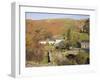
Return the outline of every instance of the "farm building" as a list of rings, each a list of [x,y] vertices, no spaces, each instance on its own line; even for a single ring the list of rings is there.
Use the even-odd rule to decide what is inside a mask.
[[[62,41],[64,40],[60,39],[54,39],[56,40],[52,39],[53,40],[48,39],[46,40],[38,42],[41,44],[45,44],[43,45],[48,44],[57,44],[61,42]]]
[[[85,41],[81,41],[81,48],[88,49],[89,49],[89,40],[83,40]]]

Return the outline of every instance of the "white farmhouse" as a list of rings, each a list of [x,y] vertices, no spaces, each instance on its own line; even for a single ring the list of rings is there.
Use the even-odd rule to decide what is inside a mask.
[[[62,39],[57,39],[55,40],[48,40],[40,41],[39,43],[44,45],[47,44],[57,44],[61,42],[62,41],[64,40]]]
[[[44,45],[48,42],[44,41],[39,41],[40,44],[44,44]]]
[[[52,41],[48,40],[50,41],[46,40],[48,41],[40,41],[39,43],[44,45],[47,44],[55,44],[55,41],[51,40]]]
[[[85,41],[81,41],[81,48],[89,49],[89,41],[87,40],[83,40]]]

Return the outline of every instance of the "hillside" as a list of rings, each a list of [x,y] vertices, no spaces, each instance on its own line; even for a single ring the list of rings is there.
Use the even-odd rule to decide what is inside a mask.
[[[66,19],[51,19],[37,20],[31,20],[27,19],[26,22],[26,32],[28,33],[32,33],[33,30],[37,28],[45,29],[47,31],[53,34],[53,35],[57,35],[62,34],[65,29],[66,31],[69,27],[73,27],[72,28],[77,30],[78,31],[81,29],[84,24],[86,20],[80,20]]]

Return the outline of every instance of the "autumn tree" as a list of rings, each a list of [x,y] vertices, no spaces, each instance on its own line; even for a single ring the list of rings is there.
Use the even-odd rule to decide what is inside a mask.
[[[89,19],[87,19],[83,28],[85,32],[89,34]]]
[[[30,32],[26,32],[26,51],[27,49],[26,53],[27,51],[26,55],[27,53],[26,59],[28,59],[29,61],[29,59],[34,61],[37,62],[41,62],[43,60],[44,52],[44,47],[43,49],[44,46],[39,43],[39,41],[44,40],[47,38],[50,38],[52,35],[43,28],[41,27],[34,27],[34,29],[29,33]]]
[[[65,41],[66,48],[69,49],[71,48],[69,47],[78,47],[78,44],[76,43],[78,43],[80,39],[79,38],[79,33],[74,29],[70,28],[68,29],[64,32],[63,37]]]

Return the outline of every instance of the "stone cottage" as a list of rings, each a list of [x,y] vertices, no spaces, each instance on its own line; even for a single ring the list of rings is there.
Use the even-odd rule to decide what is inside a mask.
[[[89,40],[85,40],[81,41],[81,48],[88,49],[89,49]]]

